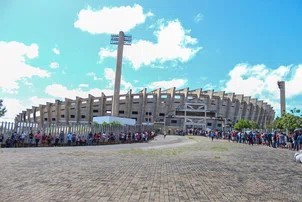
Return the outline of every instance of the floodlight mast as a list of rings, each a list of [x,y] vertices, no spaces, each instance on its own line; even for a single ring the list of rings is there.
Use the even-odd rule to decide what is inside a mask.
[[[118,45],[117,54],[116,67],[115,76],[114,93],[113,97],[112,106],[111,116],[113,116],[118,117],[119,113],[119,102],[120,88],[121,78],[122,68],[123,48],[124,45],[131,45],[132,41],[132,36],[130,35],[124,35],[124,31],[120,31],[118,35],[116,34],[112,34],[110,44],[117,45]]]

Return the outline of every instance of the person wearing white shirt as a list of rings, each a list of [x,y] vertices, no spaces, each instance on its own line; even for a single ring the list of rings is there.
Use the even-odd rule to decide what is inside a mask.
[[[25,132],[23,130],[22,133],[20,137],[20,140],[22,144],[22,147],[24,147],[25,136],[26,137],[27,136]]]

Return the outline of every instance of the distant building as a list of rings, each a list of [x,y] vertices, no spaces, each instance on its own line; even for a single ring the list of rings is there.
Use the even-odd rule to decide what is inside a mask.
[[[214,90],[202,91],[202,89],[189,90],[189,88],[177,90],[173,88],[162,90],[160,88],[150,92],[149,93],[146,88],[139,92],[132,95],[131,89],[127,94],[119,95],[119,117],[131,118],[137,120],[137,126],[155,124],[176,128],[208,128],[221,130],[232,128],[239,119],[254,120],[262,129],[274,120],[275,112],[271,106],[267,103],[249,96],[239,95],[232,93],[218,92],[214,92]],[[95,97],[89,94],[88,98],[82,98],[78,97],[74,100],[65,98],[65,101],[56,100],[55,103],[48,103],[34,107],[18,114],[15,120],[17,122],[27,122],[41,124],[57,124],[62,123],[66,124],[77,123],[92,123],[93,117],[104,116],[111,116],[112,104],[112,100],[113,96],[107,96],[103,94],[99,97]]]

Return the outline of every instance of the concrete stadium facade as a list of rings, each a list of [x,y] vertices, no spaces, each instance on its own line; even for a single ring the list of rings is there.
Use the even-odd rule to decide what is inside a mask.
[[[267,103],[249,96],[239,95],[234,93],[216,92],[212,90],[203,91],[202,89],[197,89],[191,90],[188,88],[180,89],[172,88],[164,90],[159,88],[150,92],[148,92],[146,88],[137,93],[132,93],[131,89],[127,94],[119,95],[119,117],[132,118],[137,120],[137,126],[155,124],[176,128],[208,128],[220,130],[226,130],[231,129],[237,121],[242,119],[255,121],[262,129],[274,120],[275,112],[271,106]],[[55,124],[92,123],[93,117],[104,116],[112,116],[112,104],[113,96],[107,96],[103,94],[99,97],[95,97],[89,94],[88,98],[82,98],[78,97],[74,100],[65,98],[65,101],[57,100],[53,103],[40,104],[39,107],[33,107],[24,111],[16,116],[15,122],[37,123],[42,125],[47,124]]]

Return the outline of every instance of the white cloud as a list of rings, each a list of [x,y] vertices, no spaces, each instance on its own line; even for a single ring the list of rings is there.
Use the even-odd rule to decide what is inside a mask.
[[[113,69],[109,68],[105,68],[104,71],[104,75],[106,80],[109,81],[109,86],[107,87],[111,88],[114,87],[115,77],[115,71]],[[129,89],[133,88],[132,84],[131,83],[124,80],[122,75],[121,78],[121,85],[124,86],[125,89]]]
[[[56,48],[53,48],[52,50],[55,54],[60,55],[60,50]]]
[[[50,68],[55,69],[59,68],[59,63],[57,62],[53,62],[50,64]]]
[[[33,83],[32,82],[28,82],[30,81],[26,78],[23,78],[19,80],[22,82],[22,83],[30,88],[33,87]]]
[[[197,39],[193,38],[189,35],[191,30],[185,30],[182,26],[179,20],[176,20],[165,23],[161,22],[159,29],[153,33],[157,39],[156,43],[144,40],[138,40],[130,46],[124,46],[124,58],[132,63],[134,69],[139,69],[143,65],[147,65],[162,64],[169,61],[175,64],[182,63],[186,62],[192,58],[202,47],[192,46],[197,44]],[[99,54],[101,61],[108,57],[116,57],[116,50],[112,48],[101,48]]]
[[[54,103],[55,101],[55,99],[53,98],[39,98],[36,96],[34,96],[28,99],[30,102],[29,108],[30,107],[31,109],[31,106],[39,106],[41,104],[46,104],[47,102]]]
[[[144,23],[147,17],[154,15],[150,12],[144,14],[143,9],[139,4],[135,4],[131,7],[132,6],[110,7],[104,7],[100,10],[93,10],[90,6],[86,9],[82,9],[78,14],[78,18],[74,24],[74,27],[83,30],[81,31],[86,31],[92,34],[110,34],[117,33],[122,30],[122,31],[126,32],[130,30],[140,24]]]
[[[4,98],[3,101],[3,106],[6,107],[7,111],[7,112],[4,117],[1,117],[0,120],[1,121],[13,122],[14,120],[14,119],[18,113],[22,112],[22,110],[25,110],[24,106],[22,105],[18,99],[6,98]]]
[[[209,83],[207,84],[206,85],[201,88],[205,90],[210,90],[215,89],[216,86]]]
[[[281,66],[276,69],[271,69],[262,64],[253,66],[249,64],[243,63],[235,66],[229,73],[230,79],[225,82],[224,90],[228,92],[234,92],[238,94],[243,94],[261,99],[266,101],[273,106],[277,113],[279,113],[280,106],[279,105],[280,92],[277,85],[277,81],[282,80],[286,81],[286,96],[287,100],[299,95],[302,95],[302,88],[299,88],[302,78],[302,65],[295,66],[291,65],[287,66]]]
[[[184,86],[187,82],[187,80],[185,79],[173,79],[169,81],[159,81],[153,82],[148,85],[148,88],[153,89],[161,88],[166,89],[172,88],[173,87],[180,88]]]
[[[46,104],[46,102],[53,102],[56,100],[53,98],[38,98],[37,95],[26,100],[20,101],[19,99],[9,98],[3,98],[3,105],[6,107],[7,111],[7,112],[4,117],[1,117],[0,120],[1,121],[13,122],[17,114],[18,114],[27,109],[31,109],[33,105],[34,106],[39,106],[39,104]]]
[[[103,79],[98,77],[97,78],[96,73],[92,72],[90,72],[86,74],[87,76],[92,77],[93,77],[93,80],[98,81],[98,80],[102,80]]]
[[[90,94],[97,97],[101,96],[102,91],[105,95],[113,95],[113,90],[109,89],[102,89],[94,88],[87,91],[83,91],[83,90],[79,88],[75,89],[69,89],[66,87],[60,84],[53,84],[46,87],[45,91],[47,94],[56,98],[64,99],[66,98],[75,99],[77,95],[78,96],[83,98],[87,98],[88,96],[88,94]],[[123,94],[128,92],[124,90],[121,90],[120,93]]]
[[[194,17],[194,21],[197,22],[199,22],[203,20],[204,18],[204,16],[200,13],[198,14]]]
[[[25,62],[29,59],[33,59],[38,57],[39,53],[37,44],[32,44],[29,46],[15,41],[11,42],[4,42],[0,41],[0,72],[5,75],[0,80],[0,88],[2,92],[11,93],[16,93],[19,88],[18,80],[19,81],[24,78],[31,78],[34,76],[45,78],[46,77],[50,77],[50,73],[37,67],[33,67]]]
[[[79,84],[79,87],[86,87],[84,88],[88,87],[88,84]]]

